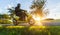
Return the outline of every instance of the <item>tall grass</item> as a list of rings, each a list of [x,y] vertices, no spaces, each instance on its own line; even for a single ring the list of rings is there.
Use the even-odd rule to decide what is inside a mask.
[[[60,26],[0,26],[0,35],[60,35]]]

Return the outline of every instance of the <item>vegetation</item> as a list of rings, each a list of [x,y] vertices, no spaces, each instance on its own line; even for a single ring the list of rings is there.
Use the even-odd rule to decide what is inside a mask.
[[[12,24],[12,21],[8,19],[0,19],[0,24]]]
[[[22,26],[5,26],[7,27],[3,26],[5,27],[0,26],[0,35],[60,35],[60,26],[47,26],[49,27],[43,26],[28,26],[30,27]]]
[[[48,12],[49,13],[47,9],[44,11],[46,3],[46,0],[34,0],[31,6],[31,9],[36,9],[32,11],[32,14],[36,14],[40,15],[41,18],[47,16]]]
[[[0,14],[0,19],[11,19],[10,15],[6,14]]]
[[[0,24],[11,24],[12,23],[10,15],[6,14],[1,14],[0,17]]]
[[[39,15],[42,18],[48,15],[47,15],[49,12],[43,9],[45,9],[45,2],[46,2],[46,0],[34,0],[31,6],[31,9],[36,9],[32,11],[31,14],[29,13],[28,16],[27,16],[27,11],[20,8],[20,5],[18,3],[16,7],[13,7],[8,9],[10,14],[8,15],[8,14],[3,14],[3,15],[0,15],[0,24],[10,24],[14,22],[14,23],[16,23],[15,25],[17,25],[17,23],[20,23],[16,21],[19,21],[19,18],[21,20],[22,19],[23,20],[27,16],[28,17],[28,20],[26,22],[25,21],[20,21],[20,22],[24,23],[24,22],[26,23],[26,22],[30,22],[31,19],[34,21],[32,18],[31,14],[36,14],[36,15]],[[0,35],[60,35],[60,26],[32,26],[32,24],[30,24],[31,26],[27,25],[26,26],[13,26],[11,25],[11,26],[9,26],[8,25],[6,26],[6,25],[0,25]],[[60,22],[60,20],[54,20],[54,19],[45,19],[45,20],[41,20],[41,22]],[[12,22],[12,20],[14,20],[14,21]],[[15,18],[17,19],[15,20]],[[22,11],[24,11],[22,12]],[[20,12],[18,13],[18,12]],[[17,16],[19,16],[17,17]],[[14,18],[14,17],[16,17]],[[16,10],[16,11],[15,11]],[[12,18],[13,18],[13,19]],[[12,19],[12,20],[11,19]],[[44,23],[45,24],[45,23]]]

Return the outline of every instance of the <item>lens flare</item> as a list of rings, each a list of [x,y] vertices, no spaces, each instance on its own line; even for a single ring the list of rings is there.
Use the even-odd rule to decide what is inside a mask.
[[[33,19],[37,21],[40,21],[42,19],[38,16],[34,15],[32,15]]]
[[[41,20],[42,20],[40,16],[38,15],[32,15],[32,17],[34,20],[36,25],[42,25]]]

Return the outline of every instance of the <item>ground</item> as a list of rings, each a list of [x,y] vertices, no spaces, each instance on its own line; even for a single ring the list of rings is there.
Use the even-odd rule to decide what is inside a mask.
[[[60,35],[60,26],[0,26],[0,35]]]
[[[0,35],[60,35],[60,26],[56,26],[59,25],[60,23],[60,21],[56,20],[52,20],[54,21],[48,21],[50,22],[45,21],[41,23],[44,25],[40,26],[42,25],[35,25],[31,26],[27,23],[22,24],[24,23],[17,25],[19,26],[10,25],[8,24],[4,25],[6,24],[2,25],[4,24],[0,24]],[[56,24],[57,24],[58,25],[56,25]]]
[[[44,20],[40,22],[33,25],[34,26],[39,26],[37,25],[42,26],[40,25],[47,26],[60,26],[60,20]],[[19,23],[18,26],[30,26],[30,24],[28,23]],[[0,24],[1,25],[12,26],[10,25],[14,26],[14,24],[10,23],[12,24]]]

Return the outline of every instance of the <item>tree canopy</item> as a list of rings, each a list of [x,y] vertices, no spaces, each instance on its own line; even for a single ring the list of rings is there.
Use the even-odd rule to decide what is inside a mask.
[[[43,11],[45,7],[46,3],[46,0],[34,0],[31,6],[31,9],[36,9],[32,11],[33,14],[37,14],[41,16],[39,17],[43,17],[46,16],[48,12],[47,11]]]

